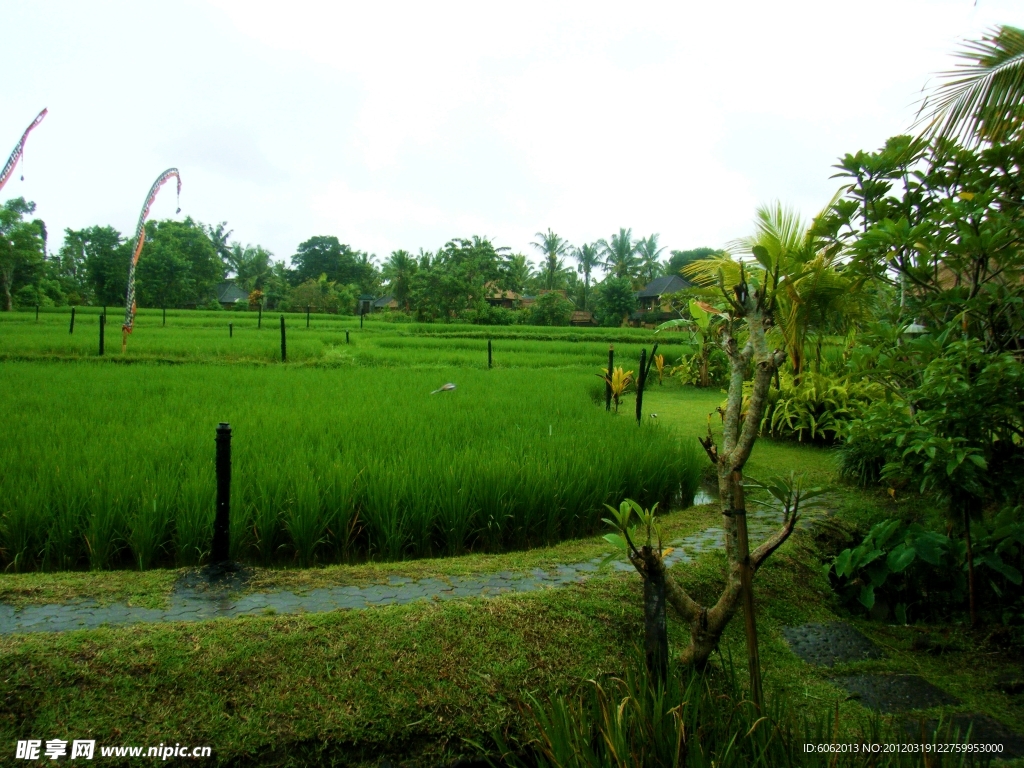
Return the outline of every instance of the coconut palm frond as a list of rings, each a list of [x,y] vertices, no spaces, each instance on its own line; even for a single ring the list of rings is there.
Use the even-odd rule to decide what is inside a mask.
[[[969,144],[984,140],[999,142],[1011,136],[1024,125],[1024,30],[1010,26],[998,26],[979,41],[968,41],[956,56],[966,61],[954,69],[941,74],[945,81],[933,93],[923,99],[914,128],[925,124],[925,136],[957,140]]]
[[[730,289],[740,281],[740,264],[729,256],[718,254],[692,262],[684,267],[681,271],[682,275],[697,285],[704,287],[720,286],[726,290]]]

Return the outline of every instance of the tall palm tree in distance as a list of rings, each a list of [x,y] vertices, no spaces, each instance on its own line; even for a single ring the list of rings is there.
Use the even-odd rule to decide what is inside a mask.
[[[969,145],[985,140],[995,144],[1024,135],[1024,29],[1006,25],[996,27],[980,40],[967,42],[955,55],[962,61],[956,69],[941,73],[944,82],[922,101],[915,127],[924,124],[926,136],[954,139]]]
[[[640,273],[648,284],[663,273],[663,266],[660,261],[660,255],[666,248],[658,246],[659,233],[654,233],[648,237],[639,239],[636,244],[636,251],[640,261]]]
[[[531,242],[532,246],[543,253],[544,257],[540,272],[545,286],[548,290],[554,290],[561,281],[562,274],[565,270],[563,257],[571,247],[569,243],[549,228],[546,233],[538,232],[534,234],[540,242]]]
[[[397,250],[392,252],[381,270],[381,275],[389,284],[392,296],[399,305],[408,309],[408,301],[410,282],[418,267],[416,258],[404,250]]]
[[[602,239],[597,242],[604,260],[604,265],[616,278],[635,278],[638,270],[638,262],[636,256],[636,244],[632,241],[632,229],[620,228],[619,233],[612,236],[610,242]]]
[[[592,272],[601,265],[601,260],[599,246],[596,244],[586,244],[574,250],[573,255],[578,263],[577,271],[584,276],[583,295],[583,305],[582,309],[586,310],[590,285],[590,280]]]

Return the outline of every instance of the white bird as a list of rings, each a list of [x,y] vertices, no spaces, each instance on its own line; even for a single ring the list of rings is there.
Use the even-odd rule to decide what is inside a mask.
[[[651,413],[650,416],[650,418],[656,418],[659,416],[655,413]]]
[[[443,385],[438,389],[429,394],[435,394],[439,392],[447,391],[451,391],[456,389],[456,385],[450,382]]]

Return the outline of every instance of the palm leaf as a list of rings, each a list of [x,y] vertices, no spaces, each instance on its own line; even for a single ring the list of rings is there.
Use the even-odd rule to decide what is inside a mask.
[[[1010,26],[1000,26],[978,41],[968,41],[956,55],[967,62],[942,74],[946,81],[939,86],[933,95],[923,99],[914,128],[926,123],[925,134],[933,137],[957,140],[970,144],[985,139],[991,142],[1003,141],[1019,130],[1024,120],[1024,30]]]

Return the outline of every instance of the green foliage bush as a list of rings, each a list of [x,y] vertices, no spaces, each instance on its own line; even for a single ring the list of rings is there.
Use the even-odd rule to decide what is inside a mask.
[[[907,524],[897,520],[886,520],[876,524],[858,546],[844,550],[825,566],[825,575],[850,608],[863,610],[881,619],[893,617],[900,623],[948,618],[953,612],[962,612],[967,593],[966,548],[962,539],[928,529],[916,522]],[[1024,547],[1024,507],[1004,507],[989,524],[975,523],[975,564],[988,588],[984,596],[996,619],[1014,625],[1024,624],[1022,578]]]
[[[574,304],[555,291],[540,296],[529,309],[529,323],[533,325],[546,326],[569,326],[574,308]]]
[[[861,380],[833,377],[806,371],[798,384],[790,374],[780,375],[780,387],[769,389],[767,406],[761,424],[761,433],[779,437],[823,443],[834,443],[842,438],[851,421],[859,417],[868,405],[884,395],[884,390],[880,385]],[[749,397],[751,384],[745,384],[745,399]]]

